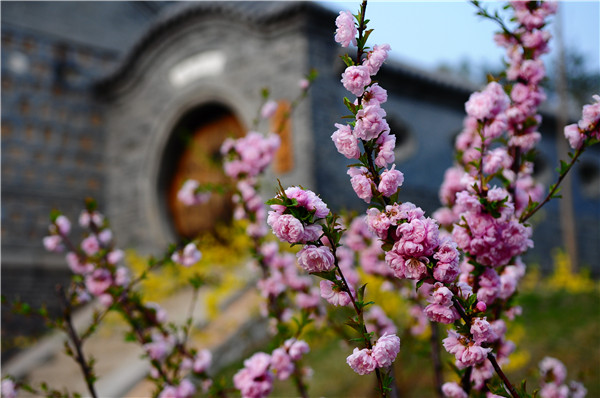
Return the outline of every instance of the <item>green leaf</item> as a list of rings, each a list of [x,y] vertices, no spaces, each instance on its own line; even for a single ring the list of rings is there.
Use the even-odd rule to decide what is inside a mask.
[[[336,275],[335,274],[335,270],[332,270],[331,271],[313,272],[309,274],[334,282],[337,281]]]
[[[196,274],[189,278],[189,282],[194,288],[195,289],[199,289],[203,284],[204,286],[204,280],[200,275],[196,273]]]
[[[342,56],[341,57],[343,61],[346,65],[347,67],[354,66],[354,61],[347,55],[349,54],[345,54]]]

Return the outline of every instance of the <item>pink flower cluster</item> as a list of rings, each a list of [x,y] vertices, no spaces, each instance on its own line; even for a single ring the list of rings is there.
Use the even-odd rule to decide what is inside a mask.
[[[247,398],[259,398],[268,396],[272,389],[274,379],[285,380],[294,372],[296,364],[294,363],[301,359],[303,355],[309,352],[309,347],[304,341],[293,339],[289,339],[285,341],[283,346],[276,349],[270,355],[260,351],[244,361],[244,368],[239,371],[233,377],[234,385],[241,393],[242,397]]]
[[[456,365],[459,369],[463,369],[467,367],[476,365],[486,360],[488,354],[493,349],[489,348],[485,348],[464,336],[459,334],[453,330],[448,330],[448,337],[443,340],[443,344],[447,352],[455,355]]]
[[[506,56],[509,66],[506,77],[514,82],[510,94],[513,103],[506,111],[506,115],[509,126],[510,145],[519,147],[524,151],[531,150],[541,137],[536,130],[541,120],[537,112],[537,108],[546,98],[544,91],[539,85],[545,75],[545,69],[540,57],[549,51],[548,43],[551,37],[550,33],[544,29],[547,18],[556,12],[556,4],[551,2],[541,2],[530,5],[522,2],[512,1],[512,6],[519,25],[512,35],[505,33],[495,35],[496,43],[502,47],[506,48]]]
[[[117,264],[125,257],[123,251],[114,247],[111,230],[104,225],[104,216],[96,211],[83,210],[79,218],[79,226],[92,229],[86,238],[85,236],[78,248],[68,242],[68,235],[71,229],[71,222],[63,215],[59,215],[49,228],[51,235],[44,238],[44,245],[47,250],[56,252],[62,250],[67,246],[69,250],[66,255],[66,262],[72,272],[83,277],[84,284],[80,288],[79,300],[83,302],[88,301],[93,296],[98,298],[101,303],[108,307],[112,304],[113,298],[110,292],[111,286],[119,290],[126,286],[130,282],[129,271],[124,267]]]
[[[584,105],[582,112],[582,118],[575,124],[567,125],[564,129],[564,133],[570,145],[574,149],[578,149],[582,146],[585,139],[591,137],[597,140],[600,140],[600,95],[594,95],[593,98],[595,102],[591,104]]]
[[[221,147],[221,154],[225,157],[224,164],[225,173],[230,177],[238,179],[244,177],[255,177],[270,165],[275,154],[280,145],[280,139],[278,135],[272,134],[266,137],[257,132],[249,132],[243,137],[236,140],[229,138],[225,140]]]
[[[317,241],[322,233],[322,227],[314,221],[325,218],[329,213],[328,207],[314,192],[297,187],[289,187],[284,192],[284,197],[297,202],[296,206],[286,206],[278,204],[271,205],[272,210],[268,213],[267,223],[272,229],[274,234],[282,241],[290,243],[303,243]],[[310,216],[311,222],[302,221],[294,216],[291,211],[291,208],[301,211]],[[283,199],[283,195],[279,195],[275,198]]]
[[[542,398],[582,398],[586,396],[587,392],[586,388],[580,382],[572,381],[568,385],[564,384],[566,380],[567,372],[563,363],[554,358],[545,356],[539,364],[541,380],[541,389],[538,394]]]
[[[411,279],[420,280],[432,276],[439,281],[444,282],[452,282],[458,274],[458,252],[454,243],[447,239],[440,239],[438,225],[433,219],[424,217],[424,211],[408,201],[402,204],[387,205],[384,212],[376,208],[370,208],[367,212],[367,225],[372,232],[385,242],[393,244],[392,248],[385,253],[385,261],[392,270],[395,276],[402,279]],[[428,268],[432,269],[432,275],[428,275]]]
[[[368,374],[372,372],[377,368],[382,368],[389,367],[394,361],[400,350],[400,338],[393,334],[384,334],[376,343],[372,349],[361,349],[355,348],[351,355],[347,357],[347,363],[354,371],[360,375]]]
[[[486,200],[489,206],[497,209],[498,214],[490,214],[489,210],[484,207],[476,193],[471,191],[461,191],[456,196],[456,211],[462,221],[454,226],[452,233],[453,238],[460,249],[467,253],[480,264],[496,267],[507,264],[512,258],[525,252],[529,248],[534,246],[531,238],[531,228],[520,223],[514,216],[514,206],[508,192],[501,188],[493,188],[488,191]]]
[[[191,381],[187,379],[182,379],[178,386],[170,385],[166,385],[163,390],[159,393],[158,398],[189,398],[193,397],[196,391],[196,387],[194,385]]]
[[[494,119],[506,109],[509,104],[509,99],[501,85],[496,82],[490,82],[483,91],[473,93],[465,105],[466,114],[480,121],[490,120]],[[493,129],[493,134],[487,134],[486,138],[497,138],[502,131],[501,129]]]

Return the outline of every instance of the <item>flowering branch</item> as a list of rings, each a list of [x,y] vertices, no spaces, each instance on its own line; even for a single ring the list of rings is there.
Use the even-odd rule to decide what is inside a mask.
[[[80,368],[83,374],[86,385],[92,397],[97,398],[97,394],[94,385],[96,378],[89,362],[86,358],[82,348],[83,341],[79,336],[74,327],[71,316],[71,307],[66,295],[63,287],[59,285],[57,288],[57,293],[63,307],[63,318],[66,325],[65,329],[75,350],[74,357]]]

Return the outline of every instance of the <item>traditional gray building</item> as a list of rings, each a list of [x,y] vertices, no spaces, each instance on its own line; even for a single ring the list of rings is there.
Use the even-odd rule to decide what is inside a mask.
[[[345,172],[348,161],[337,153],[330,137],[345,110],[342,99],[346,93],[339,81],[343,66],[340,49],[333,39],[335,13],[310,2],[203,2],[170,4],[162,2],[2,2],[2,293],[35,302],[52,298],[52,285],[68,278],[63,256],[47,254],[41,245],[51,208],[58,208],[75,221],[86,196],[94,196],[109,218],[120,246],[155,254],[190,231],[190,223],[200,222],[197,215],[182,213],[173,200],[174,191],[183,176],[199,172],[209,181],[220,171],[194,162],[185,143],[192,139],[210,158],[227,135],[239,136],[251,127],[261,100],[261,88],[269,87],[272,98],[290,101],[298,94],[297,82],[314,67],[320,74],[306,99],[293,114],[285,144],[285,163],[272,169],[264,185],[269,193],[277,177],[285,184],[301,184],[318,192],[333,209],[364,207],[354,195]],[[385,107],[390,125],[397,138],[397,164],[406,176],[401,200],[415,202],[430,212],[438,207],[437,191],[446,168],[453,163],[452,145],[464,117],[464,103],[475,86],[390,61],[377,78],[390,97]],[[594,147],[573,170],[573,189],[581,264],[592,266],[598,274],[600,156]],[[528,257],[546,269],[550,268],[550,248],[561,246],[556,203],[550,203],[534,236],[536,247]],[[546,112],[541,129],[543,136],[535,172],[545,184],[551,183],[556,159],[554,117]],[[209,211],[227,219],[229,208],[213,201]],[[11,318],[3,311],[3,339]]]

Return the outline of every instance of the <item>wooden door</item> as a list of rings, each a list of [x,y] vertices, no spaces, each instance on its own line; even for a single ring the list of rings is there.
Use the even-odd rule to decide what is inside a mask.
[[[168,190],[168,204],[176,231],[182,237],[191,239],[204,232],[211,231],[218,222],[227,222],[231,220],[233,208],[231,194],[225,194],[213,193],[208,202],[200,205],[192,206],[185,206],[177,200],[177,193],[186,179],[194,179],[202,183],[223,184],[231,181],[223,172],[220,150],[220,146],[227,137],[240,137],[244,135],[244,129],[237,119],[230,113],[226,113],[216,116],[212,115],[206,123],[202,125],[186,136],[186,141],[182,155],[176,162],[175,171]]]

